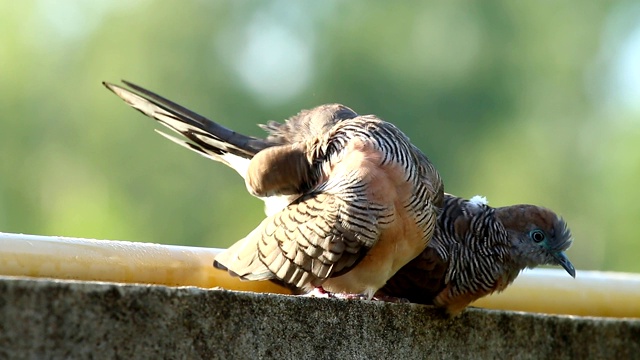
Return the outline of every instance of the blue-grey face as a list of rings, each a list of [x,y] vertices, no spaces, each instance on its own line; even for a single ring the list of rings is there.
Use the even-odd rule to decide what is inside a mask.
[[[562,266],[571,276],[575,278],[575,269],[564,252],[571,244],[572,240],[570,231],[562,219],[558,219],[555,224],[553,231],[550,233],[540,228],[536,228],[528,233],[528,237],[532,243],[537,245],[540,249],[540,253],[545,259],[543,263],[548,264],[553,264]]]
[[[496,215],[507,231],[514,247],[515,260],[520,266],[532,268],[543,264],[560,265],[574,278],[576,270],[564,253],[572,244],[572,235],[564,220],[548,209],[532,205],[515,205],[496,209]]]

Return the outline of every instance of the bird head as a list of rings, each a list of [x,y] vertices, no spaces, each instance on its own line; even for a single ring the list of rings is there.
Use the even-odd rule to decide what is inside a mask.
[[[565,221],[549,209],[531,205],[517,205],[496,209],[496,214],[507,231],[513,247],[512,250],[520,266],[532,268],[543,264],[560,265],[575,279],[575,268],[564,253],[572,245],[572,235]]]

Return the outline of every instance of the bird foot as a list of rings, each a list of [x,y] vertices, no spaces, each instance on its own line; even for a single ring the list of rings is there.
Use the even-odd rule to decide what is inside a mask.
[[[338,293],[334,293],[327,291],[321,287],[315,287],[314,289],[303,295],[303,296],[307,297],[326,298],[332,298],[348,300],[368,300],[367,296],[363,294]]]
[[[362,294],[339,293],[338,293],[334,293],[333,296],[336,298],[346,300],[369,300],[369,299],[366,295]]]
[[[350,300],[368,300],[384,302],[395,303],[411,303],[408,299],[396,297],[391,296],[381,295],[370,297],[364,294],[354,294],[340,293],[331,294],[336,298]]]
[[[385,302],[396,303],[410,303],[409,299],[404,298],[391,296],[383,295],[377,295],[372,298],[372,300]]]
[[[320,287],[315,287],[314,289],[303,295],[303,296],[307,297],[326,298],[333,298],[347,300],[369,300],[386,302],[395,303],[407,303],[411,302],[408,299],[384,295],[377,295],[371,298],[364,294],[338,293],[327,292],[324,288]]]
[[[321,287],[315,287],[314,289],[303,295],[302,296],[306,297],[327,298],[331,298],[335,297],[333,293],[328,292]]]

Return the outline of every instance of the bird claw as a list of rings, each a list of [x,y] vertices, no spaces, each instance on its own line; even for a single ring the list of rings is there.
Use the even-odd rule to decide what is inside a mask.
[[[332,298],[346,300],[369,300],[386,302],[395,303],[411,303],[408,299],[384,295],[377,295],[371,298],[364,294],[338,293],[327,292],[324,288],[320,287],[315,287],[314,289],[303,295],[303,296],[307,297],[326,298]]]
[[[369,300],[369,299],[366,295],[362,294],[358,294],[340,293],[337,293],[333,294],[335,298],[346,300]]]
[[[321,287],[315,287],[314,289],[303,295],[301,295],[305,297],[326,298],[333,298],[335,297],[333,293],[328,292]]]
[[[329,292],[321,287],[315,287],[315,288],[302,296],[308,297],[325,298],[331,298],[347,300],[368,300],[367,296],[363,294],[336,293]]]
[[[408,299],[403,298],[384,295],[378,295],[371,298],[364,294],[355,294],[337,293],[332,295],[336,298],[350,300],[367,300],[384,302],[395,303],[411,303]]]
[[[407,304],[411,302],[408,299],[404,298],[391,296],[383,295],[377,295],[372,298],[372,300],[385,302],[403,304]]]

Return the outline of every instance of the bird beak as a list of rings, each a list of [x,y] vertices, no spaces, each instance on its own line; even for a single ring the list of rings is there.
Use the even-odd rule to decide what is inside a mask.
[[[576,271],[574,267],[567,257],[563,252],[558,252],[553,254],[554,258],[557,260],[558,264],[562,266],[574,279]]]

